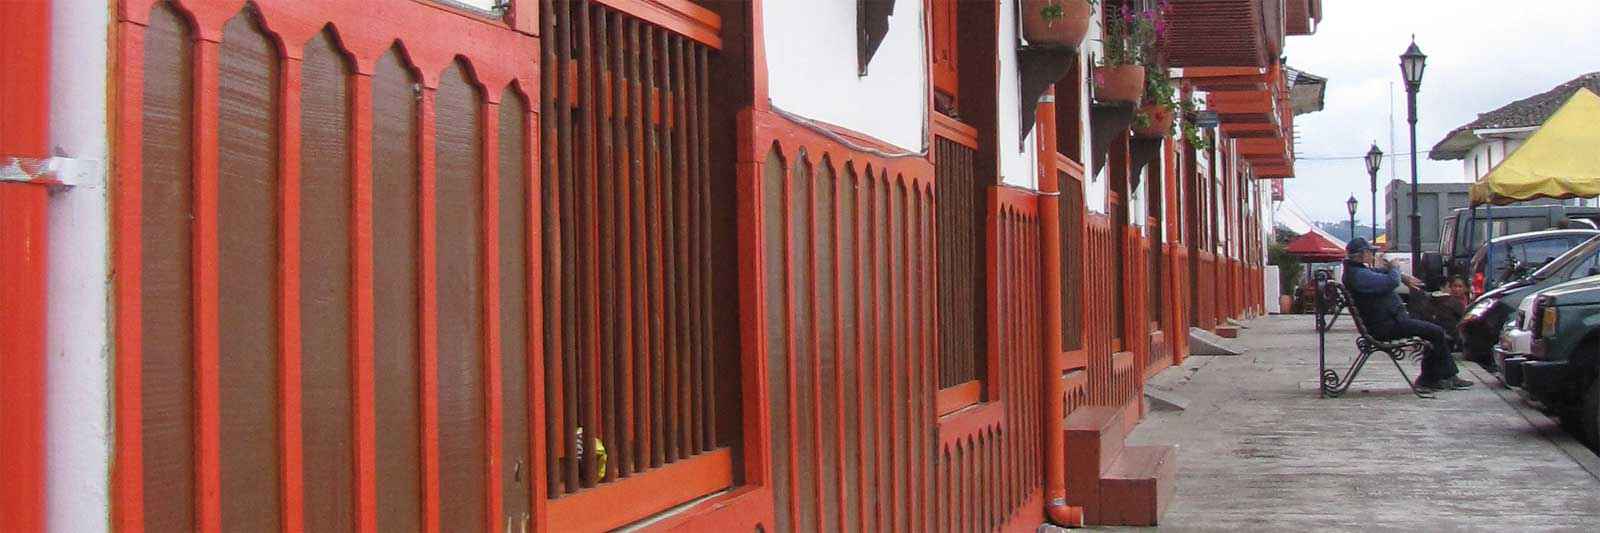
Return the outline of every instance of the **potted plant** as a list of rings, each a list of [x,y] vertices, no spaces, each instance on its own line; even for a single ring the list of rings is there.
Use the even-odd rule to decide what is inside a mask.
[[[1204,137],[1195,122],[1195,115],[1198,109],[1193,101],[1187,98],[1183,98],[1177,103],[1183,118],[1180,129],[1185,144],[1200,152],[1208,151],[1211,147],[1210,141]]]
[[[1148,65],[1146,71],[1145,86],[1141,104],[1134,117],[1133,128],[1135,135],[1149,138],[1171,136],[1175,112],[1178,105],[1176,98],[1176,90],[1166,68],[1159,65]]]
[[[1023,37],[1032,45],[1060,46],[1072,47],[1079,44],[1087,33],[1093,9],[1098,0],[1021,0]]]
[[[1144,91],[1147,57],[1153,57],[1154,45],[1158,31],[1157,24],[1158,16],[1156,11],[1152,10],[1136,13],[1123,6],[1118,14],[1106,16],[1103,24],[1102,53],[1094,77],[1096,99],[1105,102],[1139,104]]]

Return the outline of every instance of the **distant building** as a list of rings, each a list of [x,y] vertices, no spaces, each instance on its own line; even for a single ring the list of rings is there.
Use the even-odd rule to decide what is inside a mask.
[[[1429,158],[1436,161],[1462,160],[1464,182],[1475,182],[1489,173],[1498,163],[1503,161],[1548,120],[1577,90],[1585,87],[1600,94],[1600,72],[1592,72],[1578,77],[1542,93],[1513,102],[1488,112],[1479,114],[1477,119],[1454,129],[1435,145],[1429,153]],[[1595,199],[1567,201],[1568,205],[1600,205]]]
[[[1585,74],[1542,93],[1510,103],[1488,112],[1479,114],[1477,119],[1454,129],[1435,145],[1428,155],[1431,160],[1461,160],[1463,165],[1461,181],[1448,182],[1420,183],[1418,209],[1423,223],[1421,229],[1421,246],[1424,251],[1437,251],[1439,247],[1441,222],[1455,209],[1469,207],[1468,192],[1470,185],[1486,175],[1544,124],[1575,91],[1586,87],[1600,93],[1600,72]],[[1387,215],[1387,226],[1394,229],[1389,237],[1392,252],[1410,252],[1411,244],[1409,183],[1403,180],[1393,180],[1386,186],[1384,197]],[[1594,199],[1566,201],[1570,205],[1597,205]],[[1527,203],[1532,205],[1562,203],[1556,200],[1541,200]]]
[[[1454,209],[1469,206],[1468,191],[1471,183],[1463,181],[1443,183],[1419,183],[1418,188],[1418,211],[1422,217],[1421,246],[1423,251],[1438,251],[1440,242],[1440,230],[1442,221]],[[1389,232],[1389,252],[1411,252],[1411,215],[1410,185],[1408,181],[1395,179],[1390,181],[1384,190],[1385,211],[1387,215],[1385,227],[1394,229]]]

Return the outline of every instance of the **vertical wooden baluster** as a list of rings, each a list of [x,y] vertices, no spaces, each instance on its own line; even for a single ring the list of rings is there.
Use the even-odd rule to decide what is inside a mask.
[[[666,442],[664,390],[665,381],[664,362],[666,352],[664,324],[664,288],[662,235],[664,222],[662,217],[661,140],[659,136],[665,117],[661,110],[659,74],[657,67],[660,48],[658,30],[653,26],[645,25],[641,55],[644,63],[641,92],[645,108],[642,119],[646,127],[644,134],[646,154],[647,213],[649,217],[649,248],[650,350],[648,402],[651,429],[650,466],[655,467],[666,463]]]
[[[691,380],[689,360],[690,346],[690,312],[687,304],[688,286],[686,275],[688,263],[687,193],[686,182],[688,171],[684,89],[685,68],[683,60],[684,37],[674,34],[670,42],[672,69],[671,81],[673,141],[671,153],[673,157],[673,209],[674,288],[673,292],[676,341],[675,361],[677,366],[675,389],[677,425],[676,429],[678,458],[686,458],[692,454],[690,435],[694,422],[689,402],[689,385]]]
[[[580,467],[576,451],[580,390],[579,385],[579,351],[581,347],[582,308],[579,278],[584,274],[579,271],[581,250],[579,232],[582,208],[578,204],[577,188],[579,173],[576,165],[580,143],[576,136],[575,113],[580,110],[573,98],[572,88],[578,83],[573,63],[573,2],[553,0],[558,7],[556,19],[557,56],[556,60],[558,103],[559,152],[560,168],[558,211],[561,234],[562,321],[560,366],[562,378],[561,401],[563,426],[559,441],[560,449],[564,451],[563,468],[564,493],[576,492],[580,485]]]
[[[616,451],[614,455],[617,473],[623,478],[632,473],[636,438],[633,428],[633,364],[637,346],[634,340],[634,304],[637,300],[633,293],[632,210],[631,172],[628,128],[626,120],[629,84],[632,78],[627,73],[627,48],[624,25],[632,20],[616,13],[609,37],[613,52],[611,60],[611,121],[613,128],[615,201],[614,210],[618,235],[612,249],[614,270],[623,278],[616,285],[619,319],[616,323],[618,343],[617,361],[621,368],[615,389],[619,392],[616,428]]]
[[[598,312],[594,326],[598,336],[599,350],[594,366],[593,380],[597,383],[597,415],[593,428],[597,442],[607,443],[608,460],[602,465],[597,464],[596,482],[615,479],[617,461],[608,457],[616,453],[618,444],[616,423],[619,409],[616,404],[619,351],[616,319],[620,314],[617,308],[616,231],[615,189],[611,106],[609,86],[616,79],[609,63],[609,10],[595,4],[589,11],[593,26],[591,37],[585,44],[591,52],[591,97],[596,130],[595,172],[591,177],[596,194],[594,206],[598,239],[591,255],[597,275]]]
[[[845,366],[846,360],[845,315],[851,310],[850,303],[843,298],[843,283],[839,279],[851,268],[845,262],[844,245],[846,228],[843,220],[845,211],[855,207],[845,203],[843,190],[850,185],[839,167],[828,171],[834,180],[821,185],[825,187],[834,187],[834,201],[828,205],[834,228],[834,255],[830,264],[824,264],[824,269],[831,269],[834,276],[834,287],[830,288],[833,297],[827,304],[834,307],[834,413],[829,413],[834,419],[834,474],[835,486],[834,512],[838,530],[848,530],[850,523],[846,523],[845,499],[850,497],[845,487],[845,476],[851,473],[845,468],[845,412],[849,407],[845,403]]]
[[[646,222],[644,167],[644,134],[649,125],[648,118],[642,114],[642,92],[648,88],[648,82],[641,77],[640,64],[643,59],[640,38],[640,23],[630,17],[627,27],[628,116],[629,120],[628,143],[631,149],[629,164],[631,204],[629,209],[633,233],[630,241],[632,270],[634,369],[633,393],[634,437],[631,457],[634,471],[642,471],[649,467],[651,435],[649,394],[651,379],[649,371],[650,356],[649,273],[646,261],[649,229]]]
[[[685,355],[688,363],[688,407],[689,455],[698,454],[703,448],[703,433],[701,429],[703,418],[701,407],[702,369],[699,364],[701,351],[705,342],[701,330],[702,316],[698,297],[702,283],[699,259],[703,244],[699,238],[699,226],[702,215],[699,209],[699,150],[697,94],[692,41],[685,40],[682,63],[685,67],[680,84],[684,92],[680,97],[684,111],[682,129],[685,133],[682,156],[686,157],[683,202],[685,206],[687,249],[685,267],[685,275],[687,282],[685,304],[688,344],[688,350]]]
[[[851,286],[852,296],[848,310],[854,317],[854,336],[850,341],[854,346],[855,402],[849,407],[855,411],[855,423],[853,428],[854,452],[853,463],[856,477],[855,528],[859,531],[866,531],[871,509],[875,509],[871,492],[868,488],[868,477],[866,457],[869,450],[866,431],[867,409],[866,367],[868,330],[865,315],[867,308],[863,266],[866,260],[864,232],[866,226],[866,184],[870,174],[857,174],[853,167],[848,166],[850,181],[846,184],[854,201],[844,207],[850,210],[851,220],[847,229],[850,233],[851,262],[846,267],[851,273]]]
[[[875,208],[871,228],[873,233],[874,257],[872,270],[874,278],[874,315],[876,347],[874,360],[875,386],[873,406],[876,439],[876,489],[884,497],[877,517],[879,530],[890,530],[893,526],[892,515],[896,502],[891,488],[893,467],[888,449],[892,446],[888,412],[884,412],[891,399],[892,389],[887,390],[886,384],[891,382],[892,341],[893,331],[889,308],[892,292],[888,270],[891,254],[889,234],[891,207],[892,184],[885,169],[879,168],[873,178]]]
[[[702,333],[701,362],[703,371],[704,450],[717,449],[717,409],[716,392],[718,371],[715,363],[716,337],[713,321],[713,250],[718,248],[713,243],[711,229],[713,220],[712,201],[711,136],[710,123],[709,58],[708,47],[696,43],[698,61],[695,74],[697,81],[698,120],[700,153],[699,206],[698,211],[703,218],[700,227],[700,241],[703,245],[700,260],[700,270],[703,282],[700,297]]]
[[[578,211],[582,218],[580,229],[584,236],[580,241],[583,266],[583,295],[585,306],[581,321],[584,344],[582,351],[585,359],[581,367],[583,447],[584,451],[580,475],[583,487],[594,487],[600,480],[601,474],[598,470],[598,448],[603,430],[601,426],[602,410],[601,338],[600,331],[603,317],[601,308],[600,219],[598,184],[600,180],[596,128],[602,103],[597,99],[599,74],[595,59],[594,19],[597,8],[589,1],[580,4],[577,23],[579,54],[578,92],[581,110],[579,117],[582,159],[580,170],[582,177],[582,199]]]
[[[680,159],[678,182],[678,222],[680,269],[680,304],[683,353],[681,355],[683,372],[681,389],[683,425],[683,457],[695,455],[699,448],[698,413],[697,408],[698,369],[695,361],[700,341],[698,333],[698,313],[693,298],[697,288],[697,278],[694,258],[698,252],[695,223],[698,217],[690,211],[696,204],[692,198],[694,190],[693,185],[698,163],[693,136],[693,122],[689,112],[690,70],[686,52],[690,49],[687,40],[679,35],[674,41],[677,70],[675,82],[676,127],[678,142],[677,154]]]
[[[664,408],[663,436],[666,440],[665,456],[668,462],[673,462],[680,458],[680,433],[682,418],[679,408],[678,386],[680,378],[677,360],[681,353],[679,322],[681,318],[678,296],[678,282],[679,266],[677,250],[679,243],[676,230],[676,181],[679,175],[675,166],[676,154],[679,145],[673,127],[675,119],[672,87],[673,71],[671,47],[671,33],[663,30],[656,34],[660,64],[658,86],[660,113],[660,166],[662,225],[662,248],[663,282],[662,291],[664,318],[663,332]]]
[[[907,332],[905,320],[906,298],[909,291],[905,283],[905,186],[901,176],[893,176],[889,191],[891,206],[888,230],[890,243],[889,290],[891,300],[889,307],[891,329],[890,354],[888,359],[890,396],[884,407],[889,418],[890,456],[891,474],[890,478],[891,510],[891,531],[903,531],[906,506],[903,482],[906,474],[904,452],[907,448],[903,437],[905,430],[903,416],[905,405],[902,387],[905,371],[902,364],[907,359]]]

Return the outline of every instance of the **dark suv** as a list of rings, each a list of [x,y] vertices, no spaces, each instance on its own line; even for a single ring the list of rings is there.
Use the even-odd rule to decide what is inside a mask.
[[[1469,268],[1471,259],[1490,235],[1490,208],[1481,207],[1456,209],[1444,220],[1441,235],[1440,251],[1423,253],[1419,276],[1431,290],[1440,287],[1450,276],[1460,276],[1470,279]],[[1493,235],[1497,237],[1561,227],[1600,229],[1600,208],[1557,205],[1519,205],[1492,208]]]
[[[1549,287],[1574,279],[1590,275],[1592,270],[1600,267],[1600,237],[1588,239],[1527,276],[1508,282],[1478,297],[1468,309],[1459,326],[1467,358],[1488,366],[1492,363],[1492,351],[1506,322],[1511,319],[1522,302],[1527,296]]]
[[[1590,445],[1600,445],[1600,323],[1600,274],[1553,286],[1534,295],[1535,301],[1522,321],[1532,337],[1531,350],[1526,356],[1504,359],[1506,385],[1521,388],[1547,408],[1560,415],[1564,425],[1575,432]]]

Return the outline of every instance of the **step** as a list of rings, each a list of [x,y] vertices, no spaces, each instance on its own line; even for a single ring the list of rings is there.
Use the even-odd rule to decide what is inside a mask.
[[[1127,446],[1100,480],[1099,502],[1094,525],[1155,526],[1172,499],[1175,487],[1178,448],[1174,445]]]
[[[1122,450],[1125,433],[1122,410],[1118,408],[1094,406],[1080,408],[1069,415],[1064,422],[1066,470],[1066,486],[1069,505],[1080,506],[1091,511],[1099,502],[1100,481]]]
[[[1216,334],[1222,338],[1233,339],[1238,337],[1240,327],[1229,325],[1220,325],[1215,328]]]

